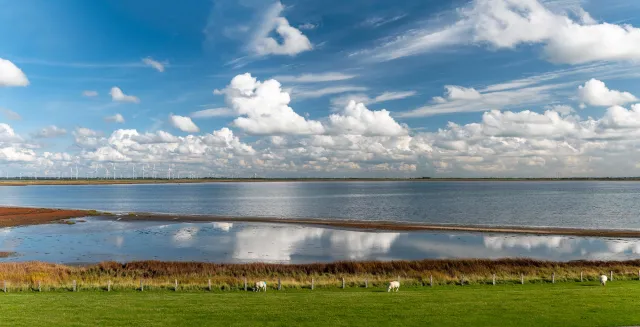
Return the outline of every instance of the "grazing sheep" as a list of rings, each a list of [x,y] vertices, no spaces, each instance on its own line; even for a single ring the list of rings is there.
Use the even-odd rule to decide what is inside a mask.
[[[396,293],[399,290],[400,284],[398,281],[391,281],[388,288],[388,292],[391,292],[393,289]]]
[[[601,275],[600,278],[600,282],[602,286],[605,286],[608,279],[606,275]]]
[[[267,286],[266,282],[262,281],[258,281],[260,282],[256,282],[255,286],[254,291],[258,292],[262,290],[266,292],[267,288]]]

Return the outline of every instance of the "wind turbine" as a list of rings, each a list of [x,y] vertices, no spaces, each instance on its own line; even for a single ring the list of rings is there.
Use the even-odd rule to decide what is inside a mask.
[[[114,181],[116,178],[116,167],[115,163],[112,163],[113,177]]]
[[[145,179],[146,167],[147,166],[143,164],[142,167],[142,178]]]
[[[172,169],[171,166],[169,166],[168,171],[168,178],[170,181],[171,177],[171,173]]]
[[[135,179],[135,163],[132,163],[132,179]]]
[[[155,164],[153,164],[153,167],[152,174],[154,180],[156,177],[156,173]]]

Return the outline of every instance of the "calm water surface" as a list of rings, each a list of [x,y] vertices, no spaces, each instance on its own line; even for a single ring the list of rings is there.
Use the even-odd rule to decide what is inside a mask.
[[[580,259],[598,259],[615,260],[640,258],[640,239],[611,239],[580,237],[507,235],[499,234],[416,232],[369,232],[276,224],[129,222],[98,218],[91,218],[73,225],[53,224],[0,229],[0,251],[16,251],[20,256],[0,260],[4,262],[33,260],[63,263],[93,263],[107,260],[126,261],[155,259],[161,260],[221,262],[264,262],[287,263],[327,262],[339,260],[384,260],[442,258],[490,258],[521,257],[564,261]]]
[[[619,228],[640,229],[640,182],[283,182],[279,183],[231,183],[148,185],[64,186],[0,187],[0,205],[34,206],[93,209],[109,211],[137,211],[188,214],[205,214],[231,216],[261,216],[285,218],[329,218],[404,221],[431,223],[602,228],[612,229]]]

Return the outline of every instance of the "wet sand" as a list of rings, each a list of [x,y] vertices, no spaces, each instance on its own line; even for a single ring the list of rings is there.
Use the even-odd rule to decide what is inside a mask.
[[[98,212],[91,210],[74,210],[58,209],[36,208],[8,207],[0,207],[0,227],[10,227],[26,225],[44,224],[58,222],[65,219],[81,217],[94,216]]]
[[[123,220],[173,221],[186,222],[236,222],[269,223],[303,225],[319,226],[354,229],[359,230],[390,231],[454,231],[488,233],[528,234],[539,235],[589,236],[596,237],[607,237],[636,238],[640,237],[640,230],[620,230],[561,228],[549,227],[526,227],[504,226],[475,226],[414,223],[379,221],[362,221],[327,219],[305,219],[301,218],[291,219],[264,217],[229,217],[202,215],[183,215],[140,213],[131,213],[127,215],[118,215],[116,219]]]

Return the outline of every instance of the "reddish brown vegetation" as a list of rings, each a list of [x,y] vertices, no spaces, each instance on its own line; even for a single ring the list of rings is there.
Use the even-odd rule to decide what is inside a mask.
[[[83,217],[95,215],[95,211],[79,210],[54,209],[36,208],[1,207],[0,207],[0,227],[8,227],[26,225],[43,224],[70,218]]]

